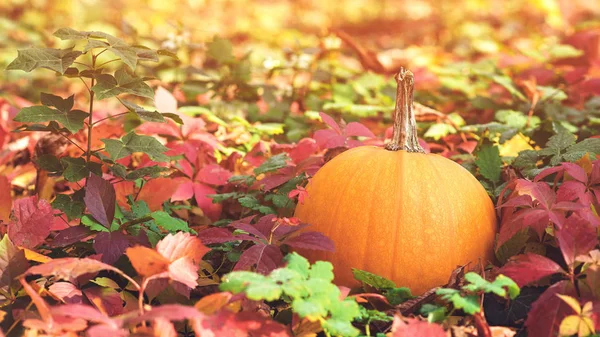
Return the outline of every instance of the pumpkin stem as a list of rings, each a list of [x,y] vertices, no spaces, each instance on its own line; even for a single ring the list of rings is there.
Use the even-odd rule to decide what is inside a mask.
[[[397,84],[396,106],[395,107],[392,140],[385,147],[386,150],[394,151],[403,150],[410,152],[416,152],[423,153],[425,152],[418,142],[416,122],[413,110],[413,101],[414,77],[411,71],[401,68],[395,77]]]

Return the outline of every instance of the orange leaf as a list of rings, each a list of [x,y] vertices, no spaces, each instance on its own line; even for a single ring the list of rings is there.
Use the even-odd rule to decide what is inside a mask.
[[[228,303],[232,296],[232,294],[228,292],[221,292],[217,293],[214,293],[206,296],[199,300],[194,306],[197,309],[201,312],[208,315],[212,315],[222,308]]]
[[[5,223],[9,222],[10,218],[10,214],[12,207],[11,188],[11,184],[5,176],[0,176],[0,222],[5,222]]]
[[[141,200],[145,201],[148,205],[149,209],[152,211],[160,210],[162,205],[165,201],[169,200],[178,188],[181,181],[169,178],[157,178],[149,181],[143,186],[141,191],[138,196],[137,200]]]
[[[134,246],[136,247],[127,248],[126,253],[132,264],[132,265],[140,276],[147,277],[167,271],[169,263],[169,261],[155,250],[141,246]]]

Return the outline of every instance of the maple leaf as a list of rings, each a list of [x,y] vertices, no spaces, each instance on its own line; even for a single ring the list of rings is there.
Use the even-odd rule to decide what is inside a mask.
[[[549,186],[546,182],[533,182],[523,179],[518,179],[510,183],[514,189],[512,197],[504,204],[500,207],[510,207],[519,208],[511,214],[504,216],[498,239],[498,246],[502,245],[514,235],[525,228],[531,227],[540,237],[550,222],[552,222],[560,228],[565,220],[565,215],[567,211],[573,211],[580,210],[586,206],[579,203],[558,199],[556,194]]]
[[[565,273],[565,271],[555,262],[541,255],[530,253],[518,255],[509,260],[499,271],[499,273],[506,275],[514,281],[520,287],[524,286],[530,283],[536,282],[542,278],[558,273]]]
[[[577,256],[586,255],[595,248],[598,243],[597,232],[596,228],[576,214],[572,214],[567,220],[562,227],[555,232],[555,236],[564,258],[570,269],[574,268]]]
[[[195,178],[198,181],[209,185],[213,185],[220,186],[225,185],[232,174],[229,170],[225,169],[220,166],[216,164],[210,164],[206,165],[199,170]]]
[[[338,147],[346,147],[350,148],[358,146],[362,144],[360,141],[349,138],[355,136],[359,137],[375,138],[375,135],[367,128],[363,125],[357,122],[352,122],[347,124],[343,121],[339,124],[334,121],[330,116],[322,112],[319,113],[319,114],[323,122],[332,129],[319,130],[314,133],[313,137],[321,149],[330,149]]]
[[[445,331],[440,325],[423,321],[416,319],[406,318],[402,318],[395,315],[392,327],[392,337],[419,337],[423,336],[434,337],[443,337],[447,336]]]
[[[302,204],[304,203],[304,199],[308,196],[308,192],[306,190],[303,186],[296,185],[296,189],[293,190],[288,193],[288,198],[292,199],[293,198],[297,197],[300,204]]]
[[[282,265],[283,255],[279,247],[275,245],[267,244],[257,244],[245,250],[240,257],[233,270],[246,270],[253,266],[255,266],[256,271],[262,274],[266,274]]]
[[[572,285],[567,281],[560,281],[547,289],[532,305],[531,309],[528,314],[525,324],[529,335],[538,337],[553,337],[557,335],[561,321],[571,313],[572,309],[562,300],[556,295],[565,295],[574,296],[576,295]]]
[[[145,201],[151,211],[156,211],[162,209],[162,204],[166,201],[168,201],[177,190],[181,181],[168,178],[157,178],[148,181],[144,184],[138,196],[137,200]]]
[[[113,264],[123,255],[125,251],[130,245],[129,239],[126,235],[119,231],[112,232],[101,232],[97,234],[94,239],[93,247],[97,254],[101,254],[101,261],[108,264]]]
[[[149,277],[168,278],[174,281],[180,282],[190,288],[194,288],[197,286],[198,272],[198,266],[204,256],[210,249],[205,247],[198,238],[190,235],[189,233],[180,232],[176,234],[170,234],[157,243],[155,254],[151,249],[143,247],[138,247],[128,248],[126,253],[138,273],[145,277]]]
[[[38,200],[36,196],[18,199],[14,202],[13,213],[13,219],[8,226],[8,236],[15,245],[27,248],[34,248],[43,242],[50,233],[53,220],[53,211],[49,203],[45,199]]]

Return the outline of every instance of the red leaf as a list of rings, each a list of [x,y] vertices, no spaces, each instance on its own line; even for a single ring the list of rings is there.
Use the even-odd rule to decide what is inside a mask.
[[[49,235],[53,220],[53,211],[50,205],[47,201],[42,199],[38,201],[36,196],[17,199],[14,203],[13,211],[14,219],[8,226],[8,235],[14,244],[26,248],[33,248],[44,242],[45,238]]]
[[[84,197],[84,201],[88,210],[97,221],[109,229],[114,218],[116,203],[116,193],[114,188],[111,183],[98,176],[92,174],[87,178],[86,185],[86,192]]]
[[[119,292],[112,288],[102,287],[91,287],[83,290],[83,292],[89,301],[102,313],[108,316],[115,316],[124,313],[123,302],[120,296]]]
[[[567,162],[565,162],[561,164],[561,165],[569,175],[570,176],[574,179],[583,183],[587,183],[588,177],[584,169],[580,166],[576,164]]]
[[[562,281],[553,285],[549,288],[533,303],[526,320],[525,325],[527,327],[528,335],[538,337],[552,337],[557,336],[559,326],[564,317],[574,312],[566,303],[557,296],[560,294],[574,296],[575,292],[571,284],[567,281]]]
[[[102,270],[107,270],[119,272],[119,270],[112,266],[90,258],[62,258],[58,259],[54,259],[46,263],[29,268],[26,273],[28,275],[38,274],[44,276],[54,276],[58,279],[68,280],[71,281],[85,274],[96,273]]]
[[[94,307],[88,305],[78,304],[65,304],[67,305],[56,306],[51,308],[51,313],[56,316],[63,316],[84,319],[84,320],[109,326],[114,329],[118,329],[120,326],[120,321],[113,319],[102,313]]]
[[[168,271],[168,275],[170,279],[180,282],[193,289],[197,285],[198,273],[198,266],[203,257],[210,249],[205,246],[201,243],[200,239],[187,233],[180,232],[174,235],[170,234],[156,244],[156,250],[162,255],[170,261]]]
[[[213,203],[213,199],[207,196],[212,194],[216,194],[216,191],[212,188],[203,184],[199,183],[193,183],[194,197],[198,205],[202,210],[207,217],[213,221],[218,220],[221,214],[222,208],[222,204],[218,203]]]
[[[229,171],[216,164],[210,164],[205,166],[200,170],[196,176],[196,180],[206,184],[213,185],[221,186],[226,184],[228,180],[233,174]]]
[[[439,325],[434,323],[430,323],[425,321],[421,321],[417,319],[405,318],[403,319],[395,315],[392,327],[392,337],[425,337],[423,336],[432,337],[446,337],[447,335],[443,328]],[[405,319],[408,323],[404,322]]]
[[[61,282],[56,282],[49,286],[49,292],[65,303],[70,304],[80,304],[82,301],[82,291],[77,288],[76,286],[69,282],[59,281]]]
[[[182,182],[180,180],[168,178],[157,178],[151,180],[144,184],[141,191],[138,196],[138,200],[142,200],[146,202],[150,210],[154,211],[162,209],[162,204],[170,199]]]
[[[268,191],[285,183],[295,177],[297,174],[295,165],[290,165],[280,169],[275,173],[271,174],[260,180],[259,184],[262,185],[263,190]]]
[[[566,221],[562,227],[555,232],[555,236],[566,263],[572,268],[575,262],[575,258],[581,255],[585,255],[595,248],[598,243],[597,232],[595,227],[594,227],[588,222],[576,214],[572,214]]]
[[[350,122],[352,123],[348,123],[345,129],[345,132],[347,136],[358,136],[362,137],[375,138],[375,136],[367,127],[360,123],[356,122]]]
[[[192,319],[191,324],[197,336],[235,336],[244,337],[248,336],[257,337],[289,337],[290,333],[285,326],[256,312],[244,311],[237,313],[227,310],[220,310],[217,314],[209,316],[199,316],[198,318]]]
[[[126,321],[131,324],[136,324],[145,321],[152,321],[160,318],[169,320],[170,321],[177,321],[188,320],[205,316],[195,308],[191,306],[186,306],[179,304],[164,304],[166,305],[156,306],[152,308],[152,309],[137,317],[134,317]]]
[[[342,133],[342,132],[338,124],[339,123],[336,123],[334,119],[328,115],[322,112],[319,112],[319,114],[323,122],[331,128],[339,135],[343,134]]]
[[[296,164],[302,161],[318,151],[318,147],[317,143],[314,139],[310,138],[304,138],[298,142],[298,143],[294,148],[289,151],[289,156],[292,160]]]
[[[73,244],[79,242],[94,233],[86,226],[78,225],[80,226],[73,226],[60,231],[57,234],[54,238],[51,243],[53,247],[62,247]]]
[[[282,242],[293,248],[319,250],[329,251],[331,252],[335,251],[335,246],[332,240],[327,237],[319,232],[305,232],[287,239]]]
[[[321,149],[329,149],[337,147],[343,147],[346,141],[346,137],[337,133],[332,130],[325,129],[323,130],[318,130],[314,133],[313,138]]]
[[[521,287],[539,280],[545,277],[558,273],[564,273],[563,269],[555,262],[541,255],[529,253],[516,256],[507,262],[498,272],[511,278]]]
[[[233,270],[246,270],[255,265],[256,272],[266,274],[282,265],[283,256],[279,247],[274,245],[270,245],[256,244],[243,252]]]
[[[101,258],[102,262],[109,264],[113,264],[123,255],[130,244],[128,239],[126,235],[118,231],[113,232],[102,232],[97,234],[94,240],[93,247],[97,254],[102,254]]]
[[[194,183],[189,179],[184,177],[181,177],[177,178],[173,178],[178,180],[182,181],[181,182],[177,189],[171,197],[172,202],[173,201],[185,201],[190,199],[194,196],[194,192],[193,187]]]
[[[0,223],[5,222],[3,223],[8,223],[10,219],[10,213],[12,208],[11,185],[8,179],[4,176],[0,174]]]
[[[207,244],[221,243],[239,240],[233,235],[231,231],[225,228],[214,227],[198,232],[198,236],[202,243],[206,245]]]

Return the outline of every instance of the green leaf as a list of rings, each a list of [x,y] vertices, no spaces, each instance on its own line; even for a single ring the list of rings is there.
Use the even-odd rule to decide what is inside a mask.
[[[507,89],[512,95],[518,98],[523,101],[527,101],[527,98],[518,90],[514,84],[513,80],[509,77],[504,75],[492,75],[491,78],[493,81]]]
[[[169,171],[169,168],[165,167],[155,166],[149,166],[147,167],[143,167],[132,171],[126,174],[125,178],[128,180],[136,180],[145,177],[156,178],[160,176],[164,172]]]
[[[501,297],[505,297],[508,289],[511,298],[513,299],[519,295],[520,291],[519,287],[514,281],[507,277],[503,275],[498,275],[494,282],[490,282],[484,279],[478,274],[473,272],[472,272],[468,272],[470,273],[465,274],[465,280],[469,282],[470,284],[463,286],[463,290],[471,292],[477,292],[482,291],[486,293],[492,293],[496,295]]]
[[[107,74],[102,74],[97,76],[97,84],[91,88],[95,93],[97,99],[103,99],[113,97],[123,93],[127,93],[138,96],[150,98],[154,98],[154,91],[144,82],[143,78],[139,77],[134,74],[130,73],[124,68],[121,68],[116,71],[114,76]]]
[[[452,303],[456,309],[462,309],[466,313],[470,315],[480,312],[479,297],[475,295],[473,295],[462,297],[459,291],[455,289],[441,288],[436,291],[436,294],[441,296],[441,298],[447,302]]]
[[[84,52],[97,48],[105,48],[120,59],[133,70],[135,70],[138,59],[138,54],[139,50],[135,47],[129,45],[122,40],[106,33],[100,32],[86,32],[99,37],[103,38],[107,41],[92,40],[88,40],[88,43],[84,49]],[[143,58],[147,59],[149,58],[145,57]],[[155,59],[151,58],[149,59],[153,60]]]
[[[577,49],[571,45],[565,44],[558,44],[552,46],[549,51],[550,57],[551,59],[555,59],[568,58],[577,57],[583,55],[583,51]]]
[[[302,318],[306,317],[313,320],[322,317],[326,317],[328,313],[327,309],[324,306],[319,300],[310,298],[306,299],[298,298],[292,301],[292,306],[293,312],[297,313]]]
[[[128,110],[136,114],[140,119],[145,120],[151,122],[157,122],[164,123],[165,121],[164,116],[156,110],[152,111],[144,109],[144,108],[126,100],[122,100],[122,103],[126,106]]]
[[[281,297],[282,291],[281,286],[273,282],[269,279],[265,279],[264,281],[260,282],[251,282],[245,290],[246,295],[248,299],[255,300],[260,300],[273,301],[278,299]]]
[[[347,336],[351,337],[360,335],[360,331],[356,328],[348,321],[336,319],[328,319],[323,323],[323,327],[330,335],[335,336]]]
[[[305,279],[307,279],[309,276],[310,263],[307,259],[295,252],[293,252],[287,255],[286,255],[284,259],[286,263],[286,268],[296,271],[297,273]]]
[[[521,169],[529,169],[537,167],[537,162],[539,159],[537,151],[533,150],[525,150],[518,153],[517,157],[512,164],[514,167]]]
[[[581,158],[585,153],[589,153],[600,154],[600,139],[596,138],[587,138],[576,144],[569,147],[566,151],[564,158],[570,161],[575,161]]]
[[[436,123],[431,126],[424,135],[424,137],[432,138],[436,140],[438,140],[441,138],[450,134],[456,133],[457,131],[454,127],[448,124],[442,123]]]
[[[61,39],[62,40],[79,40],[86,39],[90,36],[90,32],[78,31],[71,28],[65,27],[67,28],[61,28],[56,31],[55,31],[53,35]]]
[[[399,288],[394,288],[388,289],[384,291],[384,295],[390,304],[394,306],[398,305],[412,298],[413,298],[413,296],[409,288],[403,287],[397,287]]]
[[[99,223],[89,215],[85,214],[82,218],[81,216],[81,224],[85,226],[90,228],[91,230],[99,232],[110,232],[110,230],[101,224]]]
[[[254,173],[257,175],[269,172],[275,171],[284,167],[287,166],[287,162],[288,158],[286,153],[283,153],[276,155],[269,158],[258,167],[254,169]]]
[[[220,291],[229,291],[235,294],[245,291],[246,287],[251,283],[258,282],[266,282],[267,280],[266,276],[256,273],[248,271],[235,271],[227,274],[223,276],[222,282],[219,286]]]
[[[326,281],[333,281],[334,277],[333,268],[332,264],[330,262],[320,261],[316,261],[310,269],[309,274],[310,279],[322,279]]]
[[[497,146],[486,146],[481,149],[477,154],[477,158],[475,162],[482,176],[491,181],[495,183],[499,181],[501,177],[502,164],[502,160],[499,154],[499,150]]]
[[[137,135],[132,131],[119,140],[115,139],[101,139],[105,145],[105,149],[109,154],[112,160],[117,160],[123,158],[136,152],[146,153],[152,160],[162,162],[168,162],[169,158],[163,153],[168,150],[168,149],[155,138],[150,136]]]
[[[35,161],[36,164],[40,169],[45,170],[52,173],[62,172],[63,171],[63,167],[59,159],[55,156],[51,154],[45,154],[36,158]]]
[[[29,72],[37,68],[46,68],[64,74],[68,67],[72,65],[76,58],[83,54],[79,51],[73,51],[73,48],[62,49],[42,48],[29,48],[27,49],[18,50],[18,57],[7,66],[6,70],[22,70]]]
[[[557,132],[554,136],[550,137],[547,143],[545,148],[539,151],[539,155],[552,156],[560,156],[561,152],[574,144],[577,138],[564,127],[559,127]]]
[[[38,106],[33,106],[24,108],[15,116],[14,120],[18,122],[28,123],[35,122],[44,122],[57,121],[67,128],[71,133],[75,133],[83,128],[83,121],[88,117],[89,113],[79,110],[70,110],[73,105],[73,96],[66,99],[56,96],[44,93],[41,94],[42,103],[46,104],[46,105]],[[48,105],[57,107],[57,110],[47,106]]]
[[[80,218],[85,210],[85,205],[82,201],[73,200],[70,196],[63,194],[58,194],[54,200],[51,204],[54,209],[61,210],[67,217],[69,221]]]
[[[497,248],[495,254],[497,259],[503,264],[507,262],[509,258],[520,253],[529,239],[528,229],[525,229],[518,232],[514,235],[501,246]]]
[[[90,171],[86,162],[84,158],[80,157],[76,158],[68,157],[61,158],[61,162],[65,169],[63,174],[66,180],[71,182],[75,182],[87,177],[89,175]]]
[[[211,42],[207,44],[207,55],[214,59],[222,64],[227,63],[234,61],[233,50],[231,43],[227,40],[216,36]]]
[[[166,212],[162,211],[154,211],[150,215],[154,220],[158,226],[170,232],[175,232],[179,231],[190,232],[190,229],[186,221],[178,218],[173,217]]]
[[[373,274],[369,272],[353,268],[352,267],[352,271],[355,279],[363,283],[373,287],[380,290],[384,289],[388,289],[395,288],[396,284],[392,281],[380,276]]]

